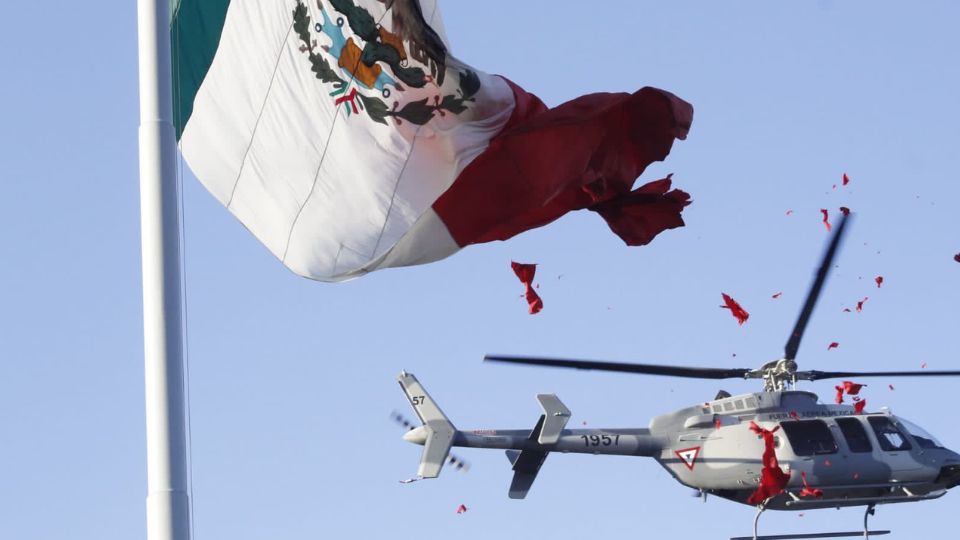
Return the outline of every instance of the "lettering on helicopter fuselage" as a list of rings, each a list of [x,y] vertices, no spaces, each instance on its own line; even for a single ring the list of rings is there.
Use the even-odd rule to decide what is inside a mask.
[[[607,435],[581,435],[586,447],[595,446],[618,446],[619,444],[620,435],[618,434],[611,436]]]
[[[793,411],[789,413],[774,413],[766,415],[766,419],[772,421],[787,420],[801,418],[809,419],[810,418],[828,418],[854,415],[856,411],[836,410],[829,410],[827,411]]]

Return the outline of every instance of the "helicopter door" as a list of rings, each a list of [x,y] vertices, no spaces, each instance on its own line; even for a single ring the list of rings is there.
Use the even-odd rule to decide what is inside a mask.
[[[894,474],[898,471],[907,471],[921,468],[922,464],[915,459],[911,454],[912,445],[906,436],[894,423],[889,416],[869,416],[867,419],[876,437],[882,460],[892,468]]]

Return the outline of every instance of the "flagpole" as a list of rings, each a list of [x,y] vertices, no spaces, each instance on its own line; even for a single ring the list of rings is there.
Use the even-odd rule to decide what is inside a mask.
[[[184,388],[180,245],[179,199],[176,171],[176,141],[172,118],[172,95],[169,0],[138,0],[138,40],[139,44],[141,233],[144,327],[147,464],[147,540],[189,540],[191,536],[187,465]]]

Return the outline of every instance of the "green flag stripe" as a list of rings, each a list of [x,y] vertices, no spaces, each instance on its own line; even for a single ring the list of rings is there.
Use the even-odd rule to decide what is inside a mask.
[[[211,65],[219,44],[230,0],[181,0],[171,4],[176,6],[170,28],[171,33],[174,99],[174,120],[178,141],[192,113],[195,97]]]

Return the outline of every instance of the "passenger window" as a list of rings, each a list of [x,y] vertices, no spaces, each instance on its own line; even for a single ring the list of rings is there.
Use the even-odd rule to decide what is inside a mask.
[[[881,448],[886,451],[901,451],[911,449],[911,444],[895,425],[886,416],[870,416],[868,419],[876,435]]]
[[[851,452],[857,453],[872,452],[872,445],[861,421],[855,418],[838,418],[836,421],[844,437]]]
[[[808,456],[837,453],[837,444],[824,420],[810,420],[808,421],[794,421],[782,422],[781,425],[794,451],[797,456]]]

